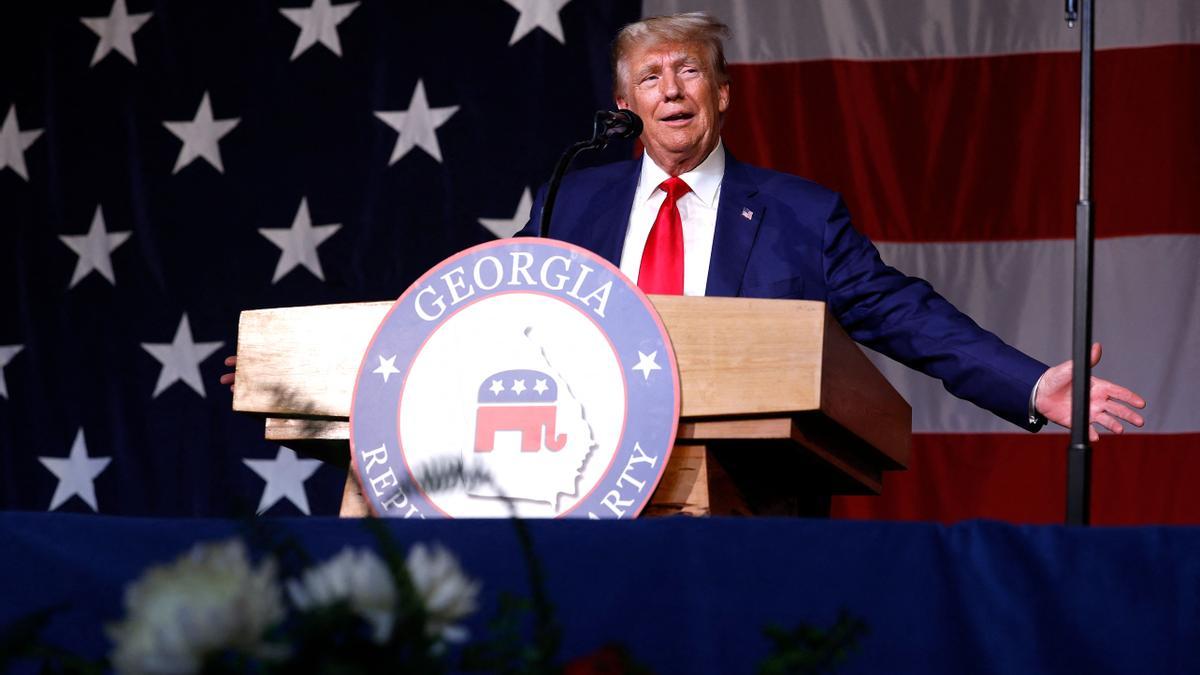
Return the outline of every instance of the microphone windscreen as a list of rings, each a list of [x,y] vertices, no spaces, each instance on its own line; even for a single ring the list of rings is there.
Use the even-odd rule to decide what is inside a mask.
[[[624,109],[614,111],[598,111],[596,116],[598,122],[602,127],[601,136],[607,140],[618,139],[628,139],[635,138],[641,134],[643,127],[641,119],[634,112]]]
[[[623,139],[629,139],[639,137],[643,130],[643,123],[639,116],[627,109],[622,109],[617,111],[617,115],[626,119],[625,127],[623,128],[619,137]]]

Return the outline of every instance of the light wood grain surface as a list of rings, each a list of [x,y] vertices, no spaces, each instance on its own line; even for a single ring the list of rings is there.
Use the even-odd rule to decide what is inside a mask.
[[[829,315],[823,303],[807,301],[650,296],[671,338],[679,369],[681,385],[681,418],[676,449],[650,512],[706,513],[712,474],[722,479],[703,443],[742,444],[746,453],[786,443],[850,482],[841,491],[878,492],[882,487],[882,471],[903,468],[908,460],[912,410]],[[310,440],[344,454],[354,383],[362,356],[392,302],[379,302],[243,311],[239,326],[237,382],[233,409],[266,416],[265,438],[279,442]],[[352,485],[347,485],[346,515],[362,513],[364,505],[355,501]]]
[[[696,298],[677,296],[650,296],[669,333],[677,357],[682,386],[682,417],[757,414],[819,408],[821,361],[825,320],[824,303],[734,298]],[[305,415],[348,418],[353,389],[362,356],[391,303],[355,303],[349,304],[243,311],[239,325],[237,380],[233,410],[283,416]]]

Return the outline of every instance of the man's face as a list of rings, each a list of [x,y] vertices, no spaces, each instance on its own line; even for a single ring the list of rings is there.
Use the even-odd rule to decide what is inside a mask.
[[[669,43],[632,50],[625,59],[625,77],[616,100],[619,107],[631,110],[643,120],[644,128],[641,140],[651,158],[671,175],[677,175],[695,168],[715,147],[719,138],[721,114],[726,111],[729,101],[729,84],[718,84],[716,74],[700,45]]]

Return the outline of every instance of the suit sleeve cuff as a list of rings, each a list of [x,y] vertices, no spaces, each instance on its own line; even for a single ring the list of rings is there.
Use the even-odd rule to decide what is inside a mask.
[[[1031,391],[1028,404],[1028,422],[1034,432],[1039,431],[1047,422],[1046,418],[1039,413],[1036,409],[1036,401],[1038,389],[1042,379],[1040,376],[1035,383]]]

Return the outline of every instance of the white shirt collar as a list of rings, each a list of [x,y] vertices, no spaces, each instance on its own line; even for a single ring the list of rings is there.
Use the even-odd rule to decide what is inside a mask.
[[[679,176],[691,189],[693,194],[706,206],[710,207],[714,204],[723,176],[725,165],[725,155],[722,142],[719,138],[717,145],[699,166]],[[643,202],[649,198],[663,181],[671,177],[651,159],[648,154],[643,153],[643,158],[637,190],[635,196],[635,203]]]

